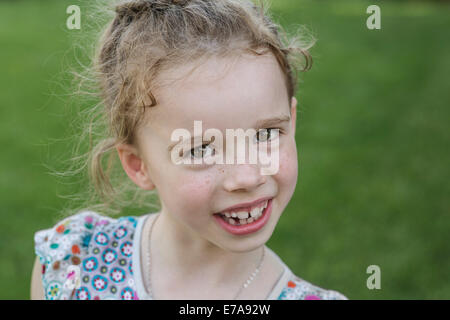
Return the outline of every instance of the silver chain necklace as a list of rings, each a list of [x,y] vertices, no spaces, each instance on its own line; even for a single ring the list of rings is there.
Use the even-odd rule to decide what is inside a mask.
[[[150,262],[151,254],[150,250],[151,248],[151,238],[153,227],[155,223],[159,216],[159,213],[158,215],[154,220],[150,228],[149,235],[149,246],[147,252],[147,268],[148,272],[147,277],[147,286],[149,295],[153,300],[153,293],[151,283],[151,266]],[[263,246],[263,252],[259,263],[255,270],[253,271],[249,277],[239,289],[239,290],[235,296],[234,296],[233,300],[237,300],[236,299],[242,291],[243,289],[247,288],[254,279],[259,272],[265,256],[265,246]]]

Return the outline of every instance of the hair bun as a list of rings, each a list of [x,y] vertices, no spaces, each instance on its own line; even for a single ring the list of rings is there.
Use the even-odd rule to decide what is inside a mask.
[[[125,16],[135,15],[143,11],[147,11],[147,10],[151,9],[151,1],[139,0],[137,1],[131,1],[119,4],[115,7],[115,11],[118,17],[121,18]]]
[[[130,15],[135,15],[143,11],[154,10],[164,10],[173,5],[184,6],[192,0],[134,0],[119,4],[115,7],[115,11],[119,17]]]
[[[183,6],[187,4],[187,3],[191,1],[189,0],[174,0],[170,1],[174,4],[175,4]]]

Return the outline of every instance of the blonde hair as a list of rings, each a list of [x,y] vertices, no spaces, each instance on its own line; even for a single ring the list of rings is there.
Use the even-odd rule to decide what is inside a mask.
[[[135,131],[143,120],[146,109],[157,105],[156,92],[159,76],[169,69],[188,63],[199,66],[203,58],[215,56],[223,57],[248,53],[256,55],[271,53],[275,56],[285,77],[288,98],[295,96],[297,88],[297,71],[309,70],[313,62],[308,51],[315,39],[301,26],[292,37],[278,24],[273,21],[268,12],[268,6],[264,0],[258,0],[258,6],[252,0],[153,0],[121,1],[112,4],[111,0],[97,7],[110,18],[99,34],[91,64],[80,73],[74,72],[78,88],[77,93],[85,94],[80,88],[87,84],[99,102],[81,113],[82,119],[90,118],[82,130],[82,137],[75,152],[79,150],[83,137],[89,136],[89,152],[71,157],[71,168],[63,172],[64,176],[81,172],[87,167],[90,183],[83,196],[73,199],[84,200],[83,209],[101,211],[108,215],[114,215],[129,207],[158,207],[154,201],[160,201],[157,197],[150,197],[158,191],[146,191],[139,188],[126,176],[120,166],[116,176],[113,171],[116,163],[120,163],[115,148],[122,143],[135,144]],[[105,169],[103,163],[109,153]],[[66,215],[74,211],[66,208]],[[96,12],[94,19],[100,17]]]

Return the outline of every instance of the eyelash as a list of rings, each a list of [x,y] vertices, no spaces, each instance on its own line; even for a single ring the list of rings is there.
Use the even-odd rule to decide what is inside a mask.
[[[257,135],[258,135],[260,131],[267,130],[274,130],[278,129],[279,130],[279,134],[284,134],[284,130],[281,128],[264,128],[266,129],[261,129],[257,131]],[[189,150],[189,154],[187,154],[191,156],[191,159],[195,159],[195,157],[191,154],[193,153],[191,152],[200,147],[201,146],[197,147],[196,147]],[[209,143],[201,145],[202,150],[203,149],[211,144],[212,143]],[[266,141],[270,141],[270,138],[269,140]],[[271,134],[270,137],[272,137]],[[213,152],[215,151],[214,149]]]

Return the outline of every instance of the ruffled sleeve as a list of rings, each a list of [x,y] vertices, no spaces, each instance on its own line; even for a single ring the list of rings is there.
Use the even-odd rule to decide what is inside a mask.
[[[93,235],[94,227],[101,216],[94,212],[88,211],[84,211],[68,217],[60,221],[53,228],[37,231],[34,235],[34,246],[36,255],[39,257],[42,268],[42,282],[46,300],[68,300],[72,298],[76,289],[79,285],[80,265],[84,257],[87,255],[89,244]]]

